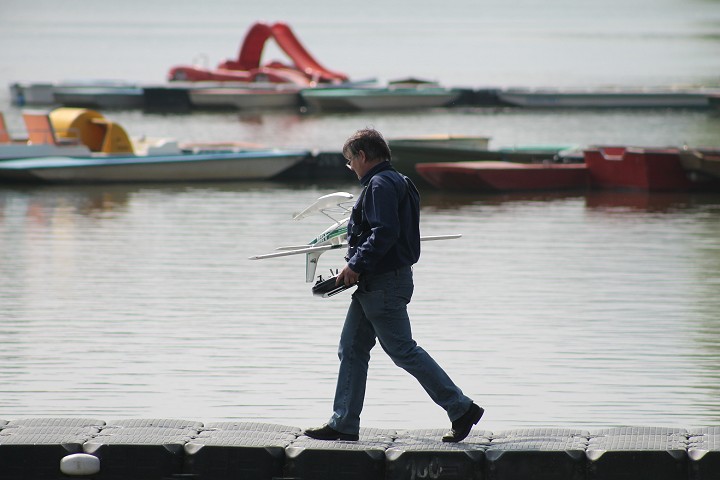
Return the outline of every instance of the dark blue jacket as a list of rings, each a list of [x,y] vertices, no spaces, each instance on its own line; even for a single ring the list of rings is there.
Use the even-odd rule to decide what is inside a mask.
[[[346,258],[351,269],[359,274],[381,273],[417,263],[420,255],[419,212],[419,194],[416,187],[408,178],[396,171],[388,161],[384,161],[373,168],[360,180],[364,188],[353,208],[348,227],[348,254]]]

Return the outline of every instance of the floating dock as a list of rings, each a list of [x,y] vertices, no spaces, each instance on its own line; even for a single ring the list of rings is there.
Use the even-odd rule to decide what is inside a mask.
[[[654,108],[707,109],[717,108],[720,103],[720,86],[657,87],[539,88],[442,87],[424,82],[413,84],[378,85],[372,82],[352,82],[325,87],[299,87],[288,84],[220,81],[173,82],[145,85],[127,82],[97,81],[70,83],[14,83],[10,85],[11,103],[22,107],[57,105],[98,109],[141,109],[148,112],[188,112],[198,109],[231,109],[253,111],[284,109],[290,111],[309,112],[373,110],[405,110],[409,108],[502,107],[544,109],[571,109]],[[428,87],[452,93],[453,100],[438,103],[430,100]],[[379,95],[383,99],[379,103],[371,99]]]
[[[406,430],[362,429],[358,442],[314,440],[302,435],[301,429],[291,426],[246,422],[222,422],[210,423],[173,419],[137,419],[109,421],[87,418],[29,418],[0,422],[0,479],[55,480],[73,478],[90,478],[100,480],[165,480],[176,479],[219,480],[400,480],[431,479],[454,480],[602,480],[697,480],[720,479],[720,426],[691,428],[623,427],[592,430],[553,428],[520,429],[493,432],[474,429],[465,441],[455,444],[440,442],[445,429]]]

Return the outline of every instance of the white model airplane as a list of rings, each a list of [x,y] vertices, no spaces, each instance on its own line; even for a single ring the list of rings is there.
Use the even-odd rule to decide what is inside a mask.
[[[313,282],[319,258],[325,251],[347,247],[347,227],[353,204],[353,195],[346,192],[336,192],[320,197],[311,205],[293,216],[293,220],[299,220],[317,212],[324,214],[332,220],[333,224],[307,244],[296,246],[284,246],[276,248],[276,252],[267,254],[252,256],[248,259],[256,260],[301,254],[306,254],[306,282]],[[461,237],[461,234],[430,236],[421,237],[420,241],[427,241],[453,239]]]

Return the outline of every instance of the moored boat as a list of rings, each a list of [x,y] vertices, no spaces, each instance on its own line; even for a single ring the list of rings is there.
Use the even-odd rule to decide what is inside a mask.
[[[24,112],[29,139],[25,142],[16,140],[0,143],[0,181],[13,182],[87,183],[106,182],[150,182],[260,180],[272,178],[306,159],[311,152],[300,149],[274,149],[234,142],[205,144],[180,144],[174,139],[152,138],[131,139],[122,127],[106,119],[97,112],[85,109],[59,108],[48,114],[44,112]]]
[[[395,86],[386,87],[348,88],[319,88],[305,89],[300,92],[303,101],[312,112],[343,111],[387,110],[385,111],[449,107],[459,98],[462,92],[457,89],[434,86],[394,87]]]
[[[709,108],[709,96],[715,93],[720,93],[720,89],[702,88],[634,88],[561,89],[541,88],[536,89],[520,88],[513,88],[497,91],[497,97],[507,105],[536,108]]]
[[[396,138],[388,140],[392,153],[394,162],[405,167],[411,167],[418,163],[437,162],[450,162],[484,160],[491,160],[533,162],[564,159],[565,163],[582,161],[582,155],[578,156],[574,153],[580,148],[576,145],[562,144],[553,145],[549,144],[504,146],[496,148],[489,148],[491,137],[477,136],[449,135],[431,135],[418,137]]]
[[[391,138],[388,141],[395,150],[404,149],[421,152],[425,151],[434,152],[438,151],[443,152],[458,151],[459,153],[465,151],[472,151],[480,149],[487,149],[491,138],[484,136],[461,135],[449,134],[434,134],[430,135],[398,138]]]
[[[478,192],[546,191],[551,190],[560,190],[581,189],[586,187],[588,183],[588,173],[586,164],[535,163],[531,164],[497,161],[469,161],[463,162],[423,163],[416,165],[417,172],[429,183],[438,189],[461,190],[472,190]]]
[[[142,108],[144,104],[143,88],[138,86],[77,86],[67,87],[59,86],[54,89],[53,93],[54,103],[60,105],[67,107],[74,107],[100,109],[131,109]]]
[[[0,162],[0,182],[47,183],[99,183],[122,182],[182,182],[256,180],[269,179],[303,160],[310,152],[299,150],[266,150],[197,153],[185,151],[175,154],[149,155],[122,155],[99,157],[62,157],[54,156],[29,158]]]
[[[242,88],[238,89],[224,88],[217,89],[194,89],[189,91],[189,96],[192,106],[198,108],[233,108],[241,110],[278,109],[299,108],[300,104],[299,89],[278,88],[264,89],[252,89]]]
[[[573,145],[532,145],[490,148],[490,137],[441,134],[434,135],[388,139],[391,150],[393,164],[401,171],[415,180],[424,181],[416,171],[415,166],[421,163],[484,161],[490,160],[528,163],[547,162],[578,163],[583,161],[581,156],[574,155],[578,148]]]
[[[10,85],[11,100],[14,105],[21,106],[47,106],[60,104],[64,106],[85,107],[90,105],[94,108],[110,106],[112,108],[136,108],[142,99],[142,87],[137,84],[123,81],[103,79],[94,79],[96,80],[65,81],[54,83],[14,83]]]
[[[691,153],[678,148],[652,148],[613,146],[603,146],[585,150],[584,157],[590,173],[592,185],[601,188],[634,189],[652,191],[682,191],[716,189],[720,184],[720,178],[709,175],[705,172],[689,169],[684,164],[690,164]],[[684,163],[683,154],[687,159]]]

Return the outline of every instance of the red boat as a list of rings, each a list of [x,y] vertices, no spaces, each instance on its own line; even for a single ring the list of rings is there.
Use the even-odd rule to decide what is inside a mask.
[[[523,163],[496,161],[469,161],[465,162],[433,163],[421,163],[416,165],[417,172],[429,183],[439,189],[470,190],[482,192],[528,191],[578,189],[586,187],[588,183],[588,174],[586,165],[581,163],[562,164],[546,163]]]
[[[604,188],[636,189],[651,191],[685,191],[718,188],[719,179],[701,171],[688,169],[683,164],[688,162],[682,158],[690,154],[686,150],[674,148],[601,147],[584,151],[584,158],[590,173],[591,182],[593,186]]]
[[[289,26],[284,23],[267,24],[263,23],[255,23],[247,33],[240,49],[237,59],[223,61],[215,70],[194,66],[177,66],[170,69],[168,76],[169,81],[223,81],[289,83],[306,86],[322,83],[340,83],[349,80],[347,75],[327,69],[312,56],[295,35]],[[292,61],[294,65],[287,65],[276,61],[261,65],[262,52],[267,41],[272,38]]]

